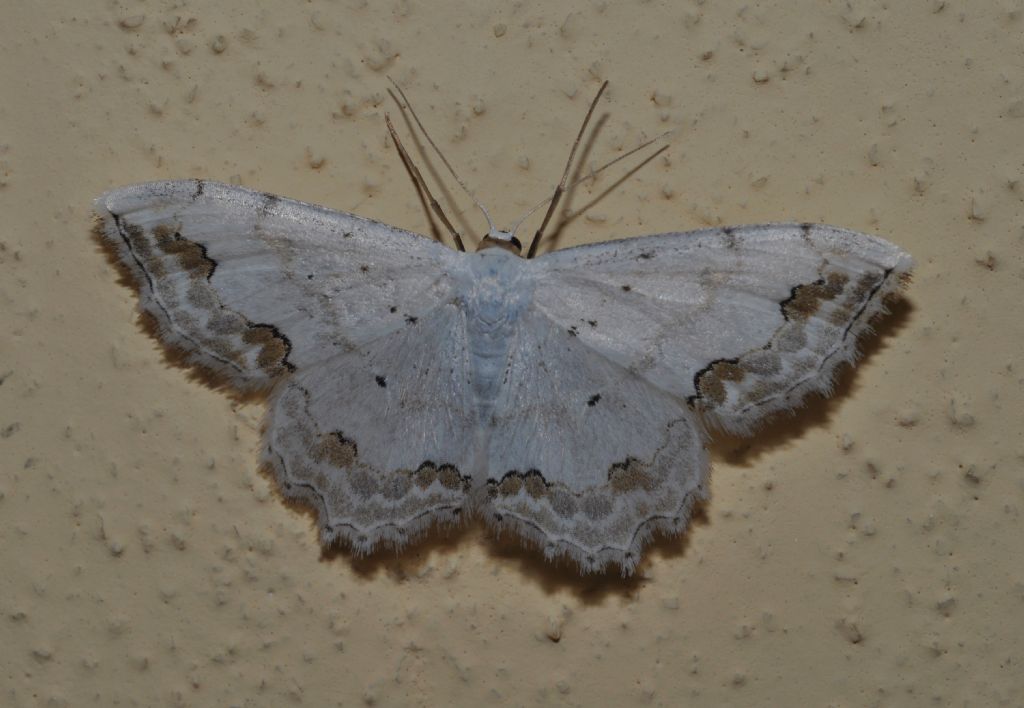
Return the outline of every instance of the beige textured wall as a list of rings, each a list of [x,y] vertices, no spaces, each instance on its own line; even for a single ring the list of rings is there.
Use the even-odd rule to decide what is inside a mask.
[[[891,2],[333,2],[67,0],[5,4],[0,37],[0,705],[523,705],[1024,705],[1024,527],[1022,301],[1024,294],[1024,6],[1019,0]],[[281,505],[255,467],[261,405],[238,406],[163,363],[158,347],[134,325],[134,299],[89,240],[90,200],[108,187],[156,178],[200,176],[246,184],[423,231],[426,221],[398,159],[385,143],[386,72],[406,87],[449,156],[501,221],[510,221],[549,190],[598,80],[612,80],[593,163],[672,127],[671,150],[567,227],[560,245],[720,223],[810,219],[881,234],[912,252],[920,265],[906,299],[868,345],[865,363],[843,377],[837,395],[747,441],[717,440],[711,500],[685,540],[661,542],[635,580],[576,577],[473,529],[367,562],[320,554],[309,519]],[[577,207],[612,183],[610,176],[576,194]]]

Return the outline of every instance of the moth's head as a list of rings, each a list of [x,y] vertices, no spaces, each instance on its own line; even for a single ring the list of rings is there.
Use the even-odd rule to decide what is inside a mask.
[[[520,241],[516,237],[513,231],[502,231],[492,226],[477,247],[477,252],[492,248],[500,248],[519,256],[521,255],[522,246]]]

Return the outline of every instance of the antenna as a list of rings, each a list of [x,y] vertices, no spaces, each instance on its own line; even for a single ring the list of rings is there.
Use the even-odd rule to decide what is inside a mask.
[[[535,254],[538,245],[544,231],[564,191],[573,160],[582,137],[600,98],[609,82],[605,79],[591,104],[578,134],[574,142],[560,182],[551,198],[549,207],[541,224],[534,236],[527,253],[527,258],[532,258]]]
[[[568,185],[565,191],[569,191],[580,184],[594,178],[600,173],[617,163],[646,148],[654,143],[671,135],[675,131],[667,131],[616,157],[608,162]],[[534,205],[508,230],[513,236],[521,224],[541,207],[550,202],[553,197],[548,197]],[[639,166],[642,166],[669,148],[666,144],[643,161]]]
[[[391,122],[389,114],[385,112],[385,122],[401,158],[410,172],[419,189],[425,193],[433,210],[448,230],[455,242],[459,251],[465,252],[465,248],[460,235],[445,214],[440,205],[430,192],[425,181],[403,146]]]
[[[489,225],[489,234],[493,235],[498,231],[487,210],[479,201],[474,194],[457,174],[452,166],[432,139],[417,115],[411,103],[401,88],[391,77],[386,76],[401,97],[417,125],[442,162],[459,185],[483,214]]]

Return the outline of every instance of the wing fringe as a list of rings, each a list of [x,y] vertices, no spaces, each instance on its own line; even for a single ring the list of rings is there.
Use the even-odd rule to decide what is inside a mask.
[[[316,527],[319,541],[324,550],[339,546],[349,549],[355,557],[364,558],[384,550],[392,550],[398,553],[417,543],[441,529],[447,532],[465,527],[472,514],[467,514],[461,506],[434,507],[402,523],[383,523],[366,529],[345,523],[338,523],[328,528],[327,521],[329,516],[321,495],[311,485],[297,484],[286,480],[286,474],[272,452],[265,449],[260,468],[261,474],[268,478],[286,506],[299,513],[311,516]]]
[[[910,263],[901,263],[892,269],[850,325],[840,345],[824,359],[822,364],[813,375],[806,377],[783,394],[775,397],[752,415],[726,418],[698,404],[696,408],[702,421],[710,431],[720,431],[739,437],[748,437],[782,415],[794,415],[806,404],[808,397],[814,394],[829,397],[833,393],[838,375],[843,365],[855,365],[864,354],[863,345],[875,332],[873,323],[882,319],[891,312],[889,305],[911,282]]]
[[[118,283],[133,290],[136,295],[136,324],[146,334],[158,343],[165,363],[184,370],[189,379],[228,396],[240,404],[265,401],[275,382],[261,383],[250,380],[242,383],[229,369],[213,366],[196,353],[193,346],[178,333],[155,301],[146,273],[136,262],[120,234],[114,216],[95,214],[91,234],[97,248],[118,273]]]
[[[574,564],[582,575],[606,573],[613,566],[618,566],[621,577],[627,578],[636,573],[639,564],[644,557],[643,550],[658,536],[673,538],[681,536],[688,528],[695,509],[709,498],[708,485],[710,474],[710,462],[704,453],[699,483],[693,490],[686,494],[678,509],[672,515],[661,515],[649,518],[640,523],[634,531],[627,547],[623,548],[608,546],[593,550],[564,539],[551,540],[550,535],[534,524],[505,511],[497,518],[491,514],[487,515],[486,524],[498,537],[511,532],[520,542],[521,546],[541,550],[546,560],[552,563],[562,557]]]

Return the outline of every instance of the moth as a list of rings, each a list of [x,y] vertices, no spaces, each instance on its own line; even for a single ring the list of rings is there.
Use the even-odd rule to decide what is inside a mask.
[[[537,244],[567,182],[579,135],[545,218],[525,255],[514,230],[490,229],[474,253],[465,251],[457,230],[450,229],[459,248],[359,216],[231,185],[195,179],[138,184],[113,190],[96,199],[97,237],[138,290],[139,307],[159,342],[218,385],[269,398],[261,455],[283,496],[315,509],[322,544],[346,543],[357,554],[406,545],[436,524],[457,524],[472,516],[538,546],[548,559],[568,555],[585,574],[616,565],[625,576],[634,572],[653,533],[683,533],[694,505],[708,497],[707,429],[749,434],[774,413],[795,410],[812,393],[828,394],[838,366],[856,360],[858,339],[912,270],[910,255],[879,237],[811,223],[765,224],[643,236],[536,254]],[[430,193],[388,122],[395,143],[419,187]]]

